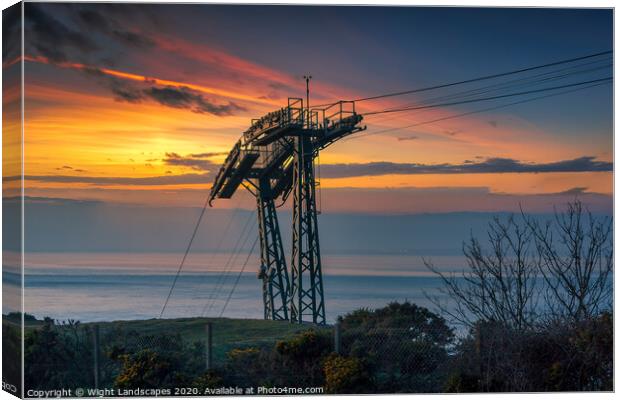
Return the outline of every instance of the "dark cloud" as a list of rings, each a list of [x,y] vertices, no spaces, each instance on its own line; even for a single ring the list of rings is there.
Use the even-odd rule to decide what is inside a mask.
[[[419,138],[418,136],[409,136],[407,137],[400,137],[399,136],[398,141],[408,141],[420,139]]]
[[[268,84],[269,87],[275,90],[289,90],[292,88],[288,85],[280,82],[272,82]]]
[[[123,29],[118,21],[109,15],[105,16],[101,13],[92,9],[88,8],[79,11],[78,14],[79,19],[89,28],[97,31],[122,43],[131,47],[140,48],[148,48],[153,47],[155,43],[147,36],[137,32]]]
[[[107,19],[103,17],[100,13],[93,10],[80,10],[78,13],[79,18],[84,22],[92,29],[102,31],[111,30]]]
[[[321,175],[325,178],[338,178],[360,176],[395,174],[451,174],[474,173],[537,173],[560,172],[584,172],[613,171],[613,166],[612,162],[596,161],[594,157],[583,157],[572,160],[568,160],[551,163],[529,164],[509,159],[494,158],[480,163],[446,164],[432,165],[380,162],[361,164],[322,164],[321,169]],[[139,178],[117,177],[95,177],[60,175],[38,176],[32,174],[24,179],[47,182],[70,183],[78,182],[99,185],[111,185],[116,184],[139,185],[194,184],[210,183],[211,179],[211,172],[219,168],[219,164],[214,163],[206,158],[219,153],[206,153],[183,156],[170,151],[163,160],[166,165],[183,166],[206,173],[196,174],[168,175],[171,171],[166,171],[167,176],[160,176]],[[576,187],[558,194],[567,195],[588,194],[586,187]],[[4,182],[20,180],[19,176],[3,177]],[[87,171],[73,169],[78,173]]]
[[[192,104],[198,100],[198,96],[191,93],[185,89],[179,89],[169,86],[167,87],[159,88],[153,87],[146,90],[145,92],[157,101],[164,105],[176,108],[189,108]]]
[[[56,170],[63,171],[70,170],[76,172],[86,172],[86,170],[81,169],[77,169],[67,165],[63,165],[65,166],[55,168]]]
[[[176,88],[171,86],[159,87],[153,86],[143,91],[144,95],[163,105],[174,108],[187,109],[197,113],[208,113],[220,116],[231,115],[237,111],[245,111],[245,108],[232,102],[225,104],[216,104],[205,98],[200,94],[195,91],[185,87]]]
[[[204,157],[205,154],[209,155],[218,154],[216,153],[206,153],[186,156],[182,156],[173,152],[164,154],[166,156],[162,161],[167,165],[181,166],[188,167],[195,170],[206,171],[213,171],[219,168],[219,163],[217,164],[207,159],[209,157]]]
[[[146,98],[140,90],[128,85],[117,79],[111,79],[108,83],[109,88],[113,95],[115,100],[120,101],[131,103],[139,103]]]
[[[188,184],[205,184],[211,182],[211,176],[207,173],[201,174],[188,174],[161,176],[135,178],[125,177],[100,177],[82,176],[60,175],[28,175],[24,176],[25,180],[44,182],[65,183],[83,183],[97,185],[129,185],[142,186],[165,185]],[[3,182],[17,181],[22,178],[19,176],[3,177]]]
[[[61,63],[70,60],[92,64],[94,60],[114,60],[109,56],[120,57],[126,49],[143,49],[155,46],[155,42],[146,34],[137,30],[136,25],[151,31],[162,25],[152,8],[143,6],[136,8],[126,5],[111,8],[104,4],[92,5],[62,4],[44,4],[26,3],[26,24],[28,43],[27,53],[44,56],[53,63]],[[221,116],[231,115],[239,111],[245,111],[245,108],[233,102],[229,102],[221,104],[204,97],[201,93],[186,87],[162,86],[147,78],[142,82],[131,82],[105,74],[100,69],[93,67],[86,67],[81,70],[110,91],[116,100],[131,103],[139,103],[150,100],[168,107],[188,110],[197,113],[205,113]],[[105,40],[105,45],[99,46],[95,40]],[[120,46],[111,45],[110,38],[117,42]]]
[[[112,93],[115,99],[119,101],[123,101],[131,103],[139,103],[145,98],[139,87],[133,84],[115,77],[110,76],[104,73],[101,69],[94,67],[87,66],[82,68],[82,72],[98,81],[99,84],[109,89]]]
[[[162,5],[150,4],[108,3],[99,3],[95,4],[90,4],[80,5],[80,9],[94,8],[106,16],[106,18],[114,18],[120,23],[134,25],[139,23],[142,26],[147,26],[152,29],[159,29],[170,28],[169,23],[169,14],[161,12]]]
[[[100,60],[99,59],[101,65],[108,68],[113,68],[117,66],[118,64],[117,62],[118,60],[112,57],[101,57]]]
[[[101,69],[96,67],[90,66],[83,66],[81,69],[82,72],[92,77],[100,79],[107,79],[108,77]]]
[[[208,152],[204,153],[190,154],[191,157],[196,158],[208,158],[226,155],[229,153],[227,152]]]
[[[171,108],[184,109],[197,113],[207,113],[219,116],[228,116],[233,114],[238,111],[247,111],[245,108],[233,102],[229,102],[226,104],[217,104],[206,98],[198,92],[186,87],[158,86],[154,80],[148,79],[138,83],[126,81],[106,74],[100,69],[92,67],[86,67],[81,70],[88,75],[94,78],[103,86],[110,90],[116,100],[132,103],[140,103],[144,101],[150,100]]]
[[[433,165],[381,162],[358,164],[322,164],[321,169],[321,175],[325,178],[339,178],[361,176],[371,176],[391,174],[453,174],[476,173],[539,173],[562,172],[609,172],[613,170],[612,162],[596,161],[594,157],[582,157],[577,159],[548,163],[524,163],[510,159],[493,158],[480,163],[446,164]],[[169,152],[162,161],[168,165],[183,166],[196,170],[206,172],[199,174],[187,174],[157,177],[136,178],[118,177],[92,177],[59,175],[43,176],[26,176],[25,179],[48,182],[77,182],[101,185],[117,184],[152,185],[206,183],[210,182],[209,173],[219,168],[219,163],[215,163],[206,158],[220,153],[207,153],[182,156],[173,152]],[[576,187],[560,194],[569,194],[574,195],[587,193],[587,187]],[[20,180],[19,176],[2,178],[6,182]],[[77,173],[87,171],[74,169]]]
[[[21,51],[21,2],[14,5],[3,10],[2,15],[2,59],[3,63],[12,61],[20,55]]]
[[[266,94],[258,97],[259,99],[266,100],[277,100],[281,99],[281,96],[275,92],[270,92]]]
[[[111,34],[124,44],[139,48],[149,48],[155,45],[154,41],[146,36],[135,32],[128,31],[114,30]]]
[[[26,53],[30,55],[42,55],[54,63],[73,61],[89,63],[106,61],[106,65],[110,65],[127,51],[153,48],[155,44],[148,33],[156,29],[161,30],[163,25],[162,21],[156,24],[153,10],[145,4],[135,8],[127,4],[120,7],[109,7],[104,4],[47,4],[27,3],[25,7]]]
[[[67,205],[71,206],[80,205],[97,205],[106,204],[102,201],[98,200],[73,199],[65,198],[40,197],[26,196],[23,197],[24,202],[33,203],[45,204],[52,205]],[[20,201],[20,197],[13,197],[9,199],[16,201]]]
[[[82,54],[90,53],[100,48],[89,36],[83,34],[78,31],[71,28],[45,11],[42,5],[35,3],[25,3],[25,10],[26,28],[28,31],[28,35],[27,45],[32,47],[37,54],[47,57],[51,62],[64,62],[68,60],[67,52],[72,50]]]
[[[476,173],[538,173],[561,172],[588,172],[613,171],[613,162],[597,161],[595,157],[584,156],[576,159],[547,163],[525,163],[517,160],[506,158],[490,158],[480,162],[471,162],[471,160],[462,164],[432,164],[379,162],[352,164],[322,164],[321,169],[322,176],[328,178],[339,178],[359,176],[368,176],[394,174],[453,174]]]

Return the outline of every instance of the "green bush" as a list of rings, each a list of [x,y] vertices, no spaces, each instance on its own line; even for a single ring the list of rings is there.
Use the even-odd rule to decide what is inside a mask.
[[[408,302],[400,303],[393,302],[382,308],[372,311],[365,309],[358,310],[344,316],[340,321],[342,332],[342,347],[345,355],[361,359],[366,362],[372,375],[376,391],[385,393],[394,392],[438,392],[442,390],[446,374],[445,366],[449,357],[448,351],[454,340],[454,335],[444,319],[425,308]]]
[[[290,338],[277,341],[272,347],[255,347],[232,349],[227,355],[225,382],[238,385],[271,386],[303,386],[307,387],[323,385],[324,379],[323,372],[321,368],[323,358],[330,354],[333,346],[331,332],[324,332],[310,329],[298,333]]]
[[[123,362],[122,368],[120,373],[115,380],[115,387],[124,389],[141,388],[165,388],[174,387],[175,383],[172,378],[174,372],[170,361],[151,350],[145,349],[133,355],[124,354],[120,357]]]
[[[191,387],[198,389],[200,393],[204,393],[206,388],[213,389],[225,386],[224,378],[221,376],[221,372],[214,370],[210,370],[199,376],[195,379]]]
[[[333,354],[326,358],[323,364],[323,369],[325,377],[325,390],[329,393],[343,394],[360,393],[368,393],[373,391],[370,374],[363,360],[356,357],[345,357]]]
[[[2,328],[2,374],[3,381],[9,384],[14,385],[17,390],[17,395],[21,390],[21,354],[22,356],[20,325],[15,325],[8,321],[3,321]]]
[[[458,348],[451,367],[452,373],[446,383],[445,390],[451,392],[514,391],[613,391],[613,327],[612,318],[609,313],[603,313],[599,317],[574,323],[556,323],[525,331],[510,329],[496,323],[479,323],[472,331],[471,335],[462,341]]]
[[[93,366],[92,348],[89,344],[89,332],[76,321],[70,321],[62,325],[56,325],[52,319],[46,318],[40,328],[28,331],[25,337],[25,367],[25,384],[28,389],[55,389],[65,387],[89,387],[93,385],[93,370],[84,366]]]

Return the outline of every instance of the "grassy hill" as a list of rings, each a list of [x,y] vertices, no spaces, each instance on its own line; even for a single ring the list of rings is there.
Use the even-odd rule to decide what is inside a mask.
[[[123,321],[103,322],[96,323],[103,332],[111,328],[121,329],[125,331],[134,331],[146,336],[179,335],[187,342],[206,341],[206,324],[211,322],[213,331],[213,344],[214,356],[221,359],[229,349],[241,347],[252,347],[265,345],[272,346],[277,341],[291,336],[300,330],[309,329],[308,325],[292,324],[286,321],[278,321],[247,319],[210,318],[178,318],[174,319],[158,319]],[[95,323],[88,323],[84,326],[94,325]]]
[[[279,340],[293,336],[298,331],[309,329],[312,325],[303,325],[293,324],[286,321],[278,321],[246,319],[212,318],[177,318],[173,319],[155,319],[85,323],[81,324],[85,329],[97,324],[100,329],[102,341],[105,341],[105,332],[116,331],[124,333],[125,338],[133,334],[147,338],[155,338],[167,335],[179,335],[184,342],[189,343],[206,341],[206,325],[211,322],[213,331],[213,342],[214,359],[223,360],[227,352],[233,348],[272,346]],[[20,319],[17,314],[11,316],[3,315],[3,322],[5,326],[10,325],[15,329],[19,329]],[[38,329],[42,326],[42,321],[31,318],[26,318],[26,331]],[[316,329],[330,329],[325,327]],[[120,336],[119,340],[124,341]],[[106,343],[101,343],[103,347]]]

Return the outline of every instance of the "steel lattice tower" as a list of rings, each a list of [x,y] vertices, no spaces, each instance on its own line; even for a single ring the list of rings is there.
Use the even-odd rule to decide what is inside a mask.
[[[261,246],[261,263],[258,278],[262,279],[263,285],[264,319],[288,320],[288,296],[290,292],[289,280],[281,237],[274,200],[272,194],[271,185],[268,179],[259,179],[259,190],[256,197],[257,203],[260,242]]]
[[[355,112],[355,103],[351,101],[339,101],[320,109],[304,108],[303,99],[289,98],[287,106],[254,120],[228,155],[214,181],[210,195],[209,204],[216,198],[231,198],[241,185],[256,197],[261,249],[261,262],[258,275],[262,282],[265,319],[286,320],[297,323],[308,322],[325,325],[326,319],[318,229],[314,168],[314,159],[320,151],[343,137],[365,129],[359,125],[363,117]],[[280,199],[283,205],[292,192],[293,198],[293,224],[290,281],[278,222],[275,200]]]
[[[291,298],[290,317],[291,321],[301,323],[304,316],[311,316],[312,322],[319,324],[325,324],[325,310],[318,229],[315,190],[314,165],[314,146],[309,137],[302,132],[295,140],[296,146],[294,158],[293,193],[293,220],[291,270]]]

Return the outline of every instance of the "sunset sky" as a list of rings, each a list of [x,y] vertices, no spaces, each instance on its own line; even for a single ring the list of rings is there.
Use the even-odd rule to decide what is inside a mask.
[[[105,4],[25,4],[25,158],[26,196],[87,200],[155,206],[197,207],[202,204],[218,167],[251,120],[286,105],[287,97],[305,96],[304,74],[312,73],[311,102],[315,104],[333,100],[358,98],[463,80],[576,57],[612,49],[613,14],[611,10],[302,7]],[[581,196],[597,210],[611,212],[613,153],[612,84],[608,84],[504,108],[428,124],[419,123],[514,101],[518,99],[371,116],[363,120],[369,130],[335,144],[320,155],[323,212],[409,213],[463,211],[512,211],[524,202],[534,211],[550,211],[555,203]],[[473,86],[359,103],[360,112],[403,106],[494,83],[486,81]],[[592,59],[589,72],[545,84],[551,86],[612,76],[611,56]],[[217,207],[254,207],[250,197],[241,195],[238,200],[217,201]]]

